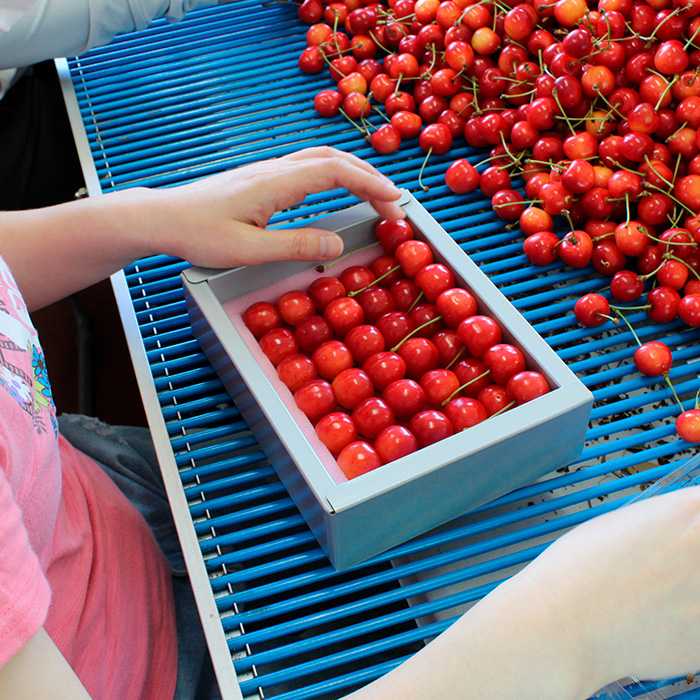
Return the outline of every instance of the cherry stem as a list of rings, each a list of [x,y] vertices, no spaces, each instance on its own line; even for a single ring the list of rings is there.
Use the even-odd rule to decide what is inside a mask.
[[[497,411],[490,416],[489,417],[489,418],[493,418],[503,413],[516,405],[518,403],[514,400],[508,404]]]
[[[398,344],[391,348],[391,352],[396,353],[398,350],[406,341],[414,336],[426,327],[434,323],[442,320],[442,316],[436,316],[436,317],[422,324],[406,335]]]
[[[671,390],[676,401],[680,407],[682,413],[686,410],[680,400],[667,372],[664,372],[662,376],[668,385]]]
[[[314,269],[320,273],[325,272],[328,268],[337,263],[350,256],[363,251],[368,250],[380,245],[379,241],[369,244],[366,246],[348,252],[332,261],[328,263],[318,265]]]
[[[629,329],[632,333],[635,339],[639,346],[643,345],[642,344],[639,338],[631,325],[625,316],[621,313],[619,309],[615,308],[615,313],[625,322]]]
[[[447,365],[445,369],[449,369],[458,362],[460,358],[466,351],[466,347],[461,347],[455,356]]]
[[[362,288],[358,290],[348,292],[347,295],[349,297],[353,297],[370,288],[377,286],[379,282],[401,268],[402,266],[398,265],[391,269]]]
[[[407,311],[407,315],[417,306],[425,296],[423,291],[421,290],[416,298]]]
[[[429,187],[422,183],[422,176],[424,169],[431,154],[433,150],[432,145],[427,152],[424,160],[422,164],[419,173],[418,180],[419,186],[423,189],[424,193],[429,191]]]
[[[492,370],[488,369],[480,375],[470,380],[459,387],[450,395],[442,402],[442,406],[446,405],[457,395],[465,388],[488,375]]]

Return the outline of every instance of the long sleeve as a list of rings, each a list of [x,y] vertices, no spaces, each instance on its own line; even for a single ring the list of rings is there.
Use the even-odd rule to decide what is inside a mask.
[[[198,7],[215,4],[218,0],[37,0],[28,12],[6,33],[0,35],[0,69],[18,68],[52,58],[78,55],[94,47],[106,44],[117,34],[146,28],[153,19],[165,17],[172,21],[178,21],[189,11]]]

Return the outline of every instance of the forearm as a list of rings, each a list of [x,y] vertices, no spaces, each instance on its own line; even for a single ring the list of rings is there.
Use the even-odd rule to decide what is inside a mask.
[[[446,631],[396,670],[352,696],[347,700],[427,700],[438,697],[442,700],[463,700],[468,697],[483,700],[583,700],[598,689],[595,670],[588,667],[576,654],[576,646],[565,621],[558,619],[536,590],[522,580],[511,585],[508,581],[460,618]]]
[[[10,267],[30,310],[39,308],[104,279],[139,258],[155,252],[162,247],[150,240],[147,214],[156,192],[143,189],[133,189],[38,210],[11,212],[0,212],[0,253]]]

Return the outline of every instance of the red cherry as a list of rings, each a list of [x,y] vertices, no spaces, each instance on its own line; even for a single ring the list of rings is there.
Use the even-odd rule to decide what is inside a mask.
[[[308,287],[308,293],[318,308],[319,312],[323,312],[328,303],[334,299],[345,296],[346,292],[345,288],[337,277],[321,277],[315,279]]]
[[[352,413],[352,418],[359,432],[368,439],[374,439],[384,429],[389,426],[394,424],[395,420],[394,413],[384,400],[378,397],[373,396],[361,401],[355,408]]]
[[[434,369],[426,372],[421,376],[419,382],[425,393],[427,403],[429,407],[438,409],[454,394],[459,390],[460,384],[456,374],[450,370],[446,369]]]
[[[559,254],[562,260],[568,265],[576,269],[580,269],[589,264],[593,250],[593,246],[591,238],[585,231],[579,230],[575,230],[566,234],[559,245]]]
[[[383,351],[370,356],[363,364],[363,370],[367,373],[376,389],[381,392],[390,384],[405,377],[406,371],[406,362],[396,353],[387,351]]]
[[[639,346],[634,353],[634,361],[635,365],[640,372],[648,376],[659,376],[665,374],[670,369],[672,362],[672,354],[667,345],[658,341],[650,341]]]
[[[333,380],[340,372],[353,366],[353,355],[347,346],[342,342],[338,340],[331,340],[325,342],[314,350],[311,359],[315,366],[320,376],[329,380]]]
[[[488,413],[482,404],[477,400],[473,398],[463,397],[457,397],[449,402],[443,409],[445,414],[451,422],[455,432],[459,432],[482,422],[488,418]]]
[[[317,371],[312,359],[302,353],[297,353],[286,357],[278,364],[276,369],[280,379],[287,387],[293,393],[304,384],[309,381],[317,377]]]
[[[421,267],[415,274],[414,280],[416,284],[423,292],[426,298],[430,302],[434,302],[442,292],[454,287],[455,283],[454,275],[448,267],[441,263],[431,263]]]
[[[413,434],[405,426],[394,425],[386,428],[379,433],[374,442],[374,446],[381,459],[384,464],[394,461],[414,452],[418,449],[418,442]]]
[[[506,385],[506,391],[509,396],[519,404],[523,404],[548,393],[550,389],[549,385],[545,377],[540,373],[535,371],[527,370],[513,375],[508,381]]]
[[[492,381],[498,384],[505,385],[509,378],[526,369],[526,361],[522,352],[516,347],[510,344],[504,343],[499,343],[488,348],[483,355],[483,360],[486,365],[491,371]]]
[[[357,429],[351,417],[342,412],[333,412],[322,417],[314,427],[319,438],[331,453],[336,454],[340,453],[347,445],[357,440]]]
[[[526,256],[533,264],[544,266],[553,263],[558,257],[558,249],[559,239],[557,235],[550,231],[541,231],[528,236],[524,242],[523,249]]]
[[[375,326],[368,324],[363,324],[350,329],[344,338],[344,342],[351,353],[355,361],[360,364],[364,363],[370,356],[385,350],[385,340],[379,331]]]
[[[363,370],[355,367],[351,367],[338,373],[332,381],[332,387],[338,404],[349,410],[355,409],[357,405],[366,399],[372,396],[374,392],[374,387],[370,378]]]
[[[336,398],[330,383],[322,379],[314,379],[307,382],[294,392],[294,399],[298,407],[309,419],[314,424],[325,415],[335,410],[337,405]]]
[[[355,299],[348,297],[343,297],[332,300],[328,304],[324,310],[324,317],[336,334],[342,338],[351,328],[364,322],[364,312],[360,304]]]
[[[242,316],[244,323],[256,339],[258,340],[268,331],[280,326],[282,321],[280,313],[274,304],[267,302],[257,302],[248,307]]]
[[[630,270],[620,270],[614,274],[611,280],[610,287],[611,294],[616,301],[627,302],[633,301],[639,298],[643,292],[644,287],[644,283],[638,274]]]
[[[445,183],[452,192],[459,194],[465,194],[474,191],[479,185],[479,174],[471,163],[465,159],[459,159],[451,164],[447,169],[445,175]]]
[[[695,327],[700,326],[700,293],[690,293],[683,297],[679,303],[678,308],[678,314],[682,321],[688,325]]]
[[[465,396],[472,398],[476,398],[481,390],[491,383],[490,371],[483,361],[478,358],[471,357],[457,363],[454,367],[454,371],[457,376],[462,388],[461,393]]]
[[[498,384],[490,384],[479,392],[477,399],[483,406],[489,417],[504,411],[511,406],[512,400],[504,387]]]
[[[364,312],[365,320],[370,324],[376,322],[378,318],[392,311],[396,310],[396,304],[393,296],[389,290],[379,286],[373,286],[359,293],[356,297]]]
[[[408,378],[404,378],[393,382],[384,389],[382,393],[382,397],[387,404],[391,407],[395,414],[397,419],[401,421],[407,421],[416,413],[423,409],[426,403],[425,394],[421,386],[415,381]]]
[[[436,410],[427,410],[418,413],[413,416],[409,422],[409,429],[415,436],[421,448],[433,444],[450,436],[454,433],[454,429],[450,421],[444,413]]]
[[[439,354],[434,344],[428,338],[418,337],[412,337],[401,343],[397,351],[399,355],[403,358],[406,364],[406,371],[408,376],[413,379],[418,380],[424,373],[437,367],[439,362]]]
[[[400,244],[395,250],[394,255],[397,261],[401,266],[406,277],[414,278],[418,271],[433,262],[433,252],[429,245],[423,241],[417,240],[409,240]]]
[[[581,325],[588,327],[592,327],[600,325],[610,318],[610,305],[606,298],[601,295],[594,293],[589,293],[578,299],[574,306],[574,313],[576,318]]]
[[[394,347],[399,343],[410,333],[415,329],[415,325],[411,319],[403,312],[395,311],[386,314],[378,319],[375,325],[384,338],[388,347]]]
[[[265,354],[275,367],[286,357],[295,354],[299,352],[299,346],[295,337],[290,330],[283,328],[275,328],[266,332],[262,337],[259,342],[260,347]]]
[[[346,446],[338,456],[337,461],[340,468],[348,479],[352,479],[375,469],[381,466],[381,459],[375,450],[369,443],[362,441],[356,441]]]
[[[295,337],[301,350],[310,354],[321,344],[333,338],[333,332],[328,322],[322,316],[314,315],[304,320],[298,324],[294,331]]]
[[[695,408],[683,412],[676,418],[675,427],[680,438],[690,443],[696,443],[700,442],[700,409]]]
[[[654,321],[658,323],[666,323],[676,319],[681,298],[679,294],[676,290],[669,287],[659,286],[649,292],[647,299],[648,308],[647,315]]]
[[[293,290],[283,294],[278,300],[277,305],[280,314],[284,322],[292,326],[297,326],[300,322],[309,317],[316,314],[316,307],[311,297],[305,292],[298,290]]]
[[[444,291],[436,298],[435,303],[436,310],[443,319],[448,327],[455,328],[465,319],[473,315],[477,312],[478,308],[476,300],[471,293],[464,289],[457,287],[452,287]]]
[[[500,343],[502,338],[501,330],[497,322],[490,317],[483,315],[474,315],[462,321],[457,329],[458,338],[462,341],[473,356],[479,358],[483,357],[485,352],[492,346]]]

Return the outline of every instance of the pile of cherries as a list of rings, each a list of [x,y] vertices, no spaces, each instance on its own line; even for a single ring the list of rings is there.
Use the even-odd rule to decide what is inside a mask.
[[[309,24],[306,47],[299,58],[300,69],[312,73],[328,69],[337,87],[319,92],[314,103],[320,115],[331,116],[341,113],[359,126],[378,153],[396,152],[404,141],[416,138],[424,152],[442,154],[465,145],[485,150],[480,163],[473,164],[460,153],[446,170],[445,183],[453,192],[466,194],[479,189],[500,217],[523,230],[525,255],[535,265],[550,265],[559,259],[577,270],[591,265],[610,282],[609,292],[584,299],[576,316],[586,326],[598,325],[610,314],[609,303],[642,306],[653,323],[677,320],[700,327],[700,0],[400,0],[327,2],[303,0],[298,15]],[[689,418],[679,400],[683,415],[676,425],[683,439],[700,443],[700,410],[691,408],[693,430],[683,429]],[[669,381],[666,369],[655,373]]]
[[[315,427],[316,432],[349,480],[551,391],[544,375],[528,368],[521,349],[503,340],[501,327],[492,317],[480,313],[475,295],[457,285],[454,274],[446,265],[435,261],[432,246],[416,237],[409,221],[380,221],[375,227],[378,255],[367,265],[348,264],[337,276],[325,275],[326,265],[306,290],[296,289],[283,293],[276,302],[258,301],[244,311],[243,320],[293,396],[296,404]]]

